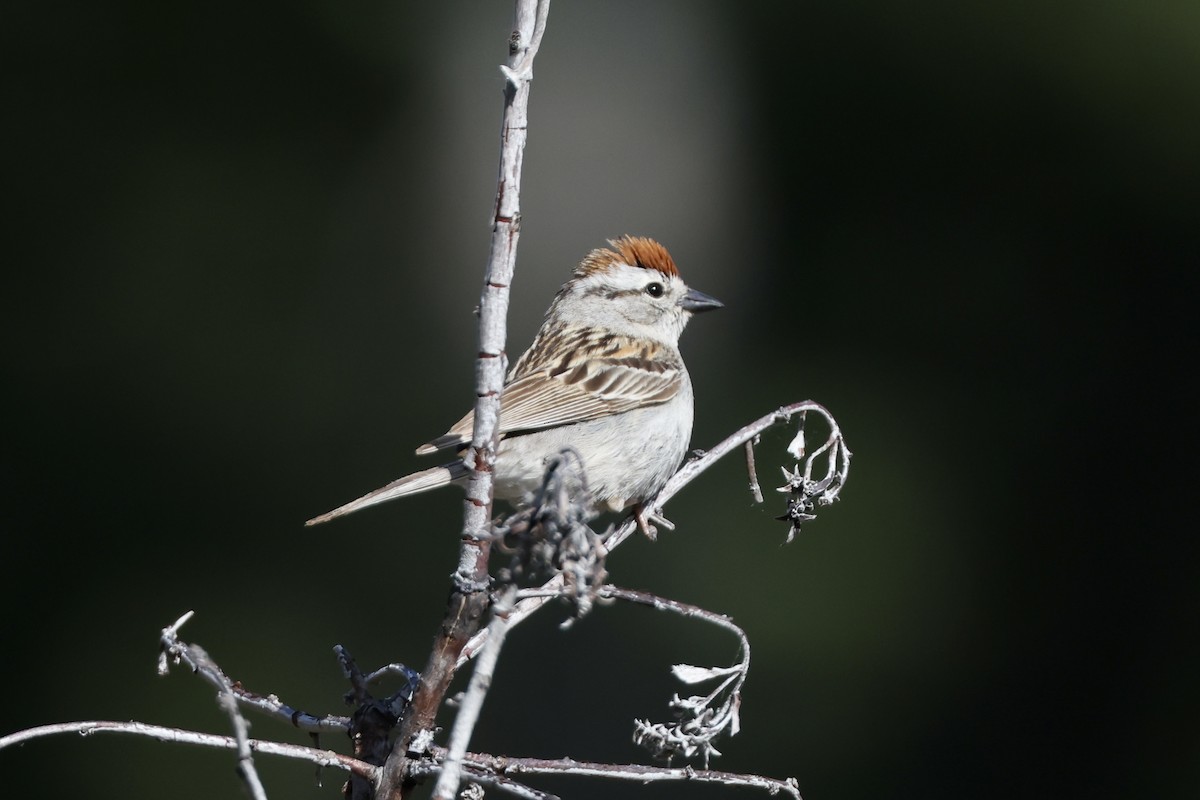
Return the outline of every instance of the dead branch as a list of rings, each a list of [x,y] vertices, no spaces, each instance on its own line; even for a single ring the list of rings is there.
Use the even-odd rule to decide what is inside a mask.
[[[509,599],[503,600],[493,606],[492,619],[488,627],[490,634],[482,655],[477,661],[467,690],[459,707],[433,796],[437,800],[451,800],[456,795],[461,778],[462,763],[469,741],[479,717],[509,627],[504,611],[508,607],[515,592],[515,588],[507,593]]]
[[[164,676],[169,673],[169,664],[183,664],[219,689],[227,684],[238,703],[265,715],[286,723],[314,735],[327,732],[345,733],[349,723],[349,717],[331,715],[320,717],[290,707],[274,695],[260,695],[245,689],[239,681],[233,681],[207,656],[203,659],[197,658],[189,645],[181,640],[178,635],[179,630],[195,613],[190,611],[162,630],[160,638],[160,652],[158,664],[158,673]]]
[[[523,157],[528,125],[528,106],[533,63],[545,29],[550,0],[516,0],[507,64],[499,175],[490,249],[480,304],[473,438],[464,459],[471,469],[467,482],[459,563],[454,578],[454,587],[438,637],[415,695],[404,716],[392,752],[384,766],[377,795],[384,800],[400,800],[414,785],[406,770],[409,752],[419,751],[419,740],[429,732],[460,661],[461,650],[478,630],[488,602],[490,537],[489,523],[493,504],[493,470],[497,449],[501,391],[507,367],[506,347],[509,288],[514,274],[520,227],[520,198]]]
[[[748,674],[750,665],[750,644],[745,632],[729,618],[694,605],[668,599],[650,593],[609,586],[601,587],[599,595],[604,598],[627,601],[707,622],[733,632],[738,638],[742,656],[739,663],[729,667],[702,667],[680,663],[673,667],[673,674],[683,683],[694,684],[717,680],[717,686],[708,695],[680,698],[677,693],[669,704],[677,719],[674,724],[652,723],[647,720],[635,720],[634,741],[650,750],[655,757],[668,759],[678,756],[687,758],[700,753],[707,768],[711,756],[721,755],[712,743],[723,734],[736,735],[740,730],[739,714],[742,687]]]
[[[624,780],[640,783],[671,782],[713,783],[762,789],[773,795],[782,792],[798,800],[802,800],[795,778],[780,780],[752,774],[740,774],[709,770],[698,770],[688,766],[677,768],[627,764],[622,765],[578,761],[568,758],[558,759],[508,758],[466,754],[465,763],[503,775],[557,775]],[[433,748],[434,757],[441,753],[441,748]]]
[[[813,411],[825,420],[831,430],[822,445],[805,457],[805,430],[803,423],[787,450],[804,464],[797,466],[798,481],[794,491],[803,493],[804,501],[796,504],[796,508],[805,508],[814,496],[816,504],[825,505],[835,501],[848,476],[851,455],[834,416],[821,405],[810,400],[784,406],[743,427],[709,450],[685,463],[656,496],[645,504],[647,508],[660,509],[683,488],[724,456],[754,440],[770,427],[789,422],[794,416],[802,415],[802,420],[807,421],[806,412]],[[557,574],[537,590],[524,590],[509,617],[509,626],[517,625],[552,599],[561,595],[565,578]],[[605,553],[611,552],[637,530],[636,521],[631,517],[603,542]],[[488,634],[483,630],[474,635],[463,649],[460,659],[464,662],[479,652]],[[817,458],[823,454],[827,456],[824,471],[819,479],[812,478]],[[792,539],[801,521],[786,517],[791,524],[788,541]]]
[[[747,440],[744,444],[747,466],[749,485],[754,501],[760,504],[764,502],[764,499],[758,479],[755,461],[754,451],[754,447],[757,442],[757,436],[753,439]]]
[[[254,764],[252,750],[249,744],[249,725],[240,711],[232,682],[211,659],[203,648],[193,645],[189,648],[181,648],[168,644],[168,641],[178,642],[178,629],[193,616],[193,611],[188,611],[173,624],[163,629],[161,639],[163,644],[160,654],[158,670],[160,675],[167,674],[169,661],[180,662],[181,654],[186,651],[192,670],[217,687],[219,694],[219,705],[230,718],[234,731],[234,741],[238,759],[237,772],[254,800],[266,800],[266,794]]]
[[[129,721],[84,721],[37,726],[0,737],[0,750],[42,737],[72,733],[88,736],[100,733],[115,733],[153,738],[159,741],[238,750],[238,742],[235,737],[201,733],[163,726]],[[334,767],[373,781],[377,774],[378,768],[334,751],[264,740],[248,739],[247,745],[252,752],[308,761],[320,767]]]

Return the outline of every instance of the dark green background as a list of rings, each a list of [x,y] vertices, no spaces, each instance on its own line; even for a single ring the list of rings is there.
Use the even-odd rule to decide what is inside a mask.
[[[551,295],[583,252],[627,231],[660,237],[694,285],[727,301],[727,310],[695,321],[683,340],[698,396],[694,445],[704,447],[782,403],[813,397],[836,413],[857,456],[845,497],[785,548],[778,496],[754,508],[740,464],[724,464],[670,504],[677,532],[629,543],[609,561],[614,581],[733,615],[755,645],[740,733],[713,767],[798,778],[806,798],[1193,797],[1198,783],[1196,546],[1192,406],[1183,393],[1195,368],[1193,306],[1200,209],[1200,6],[1179,2],[882,3],[555,3],[534,83],[510,352],[526,346]],[[474,326],[493,193],[509,3],[8,3],[0,13],[0,87],[3,91],[5,431],[0,732],[73,719],[134,719],[225,733],[209,687],[184,672],[154,677],[157,631],[189,608],[198,614],[185,630],[237,679],[312,712],[343,712],[333,644],[344,644],[365,664],[424,663],[455,563],[460,502],[452,491],[420,497],[309,531],[301,521],[421,465],[411,449],[449,426],[470,403]],[[727,664],[735,655],[727,634],[634,608],[613,607],[562,633],[552,609],[511,636],[474,746],[513,755],[633,761],[632,718],[665,718],[672,663]],[[229,754],[136,740],[65,737],[0,753],[4,797],[242,797]],[[271,797],[334,798],[340,774],[316,787],[310,766],[260,758]],[[545,784],[568,797],[721,797],[753,793],[616,786],[573,780]],[[772,486],[786,437],[780,432],[761,446],[759,468]],[[254,734],[303,742],[302,734],[256,719]]]

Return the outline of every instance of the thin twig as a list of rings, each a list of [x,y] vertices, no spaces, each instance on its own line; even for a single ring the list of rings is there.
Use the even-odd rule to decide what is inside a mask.
[[[452,800],[457,791],[461,778],[462,761],[491,683],[502,646],[509,628],[506,611],[515,592],[514,588],[508,592],[508,597],[493,605],[493,618],[488,627],[489,635],[481,657],[477,660],[471,679],[456,716],[448,747],[433,795],[434,800]]]
[[[346,702],[360,707],[368,703],[377,702],[368,689],[386,677],[402,677],[405,682],[405,687],[382,702],[389,706],[392,714],[398,717],[411,700],[421,674],[401,663],[391,663],[379,668],[368,674],[363,672],[347,649],[339,644],[332,648],[345,676],[351,685],[351,690],[345,694],[344,698]]]
[[[750,669],[750,644],[745,632],[728,617],[697,606],[661,597],[650,593],[606,585],[597,591],[599,597],[637,603],[690,618],[700,619],[728,630],[738,637],[742,654],[741,661],[733,667],[702,668],[684,664],[675,665],[673,672],[679,680],[691,684],[720,679],[717,685],[707,696],[682,698],[677,695],[670,704],[677,716],[677,722],[671,725],[640,720],[635,721],[635,741],[649,749],[658,757],[703,755],[706,768],[710,756],[720,754],[712,743],[727,731],[730,736],[736,735],[740,730],[739,715],[742,687]]]
[[[245,783],[254,800],[267,800],[265,789],[255,767],[252,750],[249,743],[249,724],[238,708],[238,701],[234,693],[232,685],[226,678],[220,688],[219,704],[229,717],[234,730],[238,763],[237,772]],[[193,645],[193,651],[197,656],[215,666],[205,651]]]
[[[749,641],[743,629],[734,623],[729,616],[713,612],[698,606],[666,598],[646,592],[619,587],[610,584],[599,588],[597,594],[601,597],[621,600],[651,607],[657,610],[664,610],[689,618],[697,618],[718,626],[735,634],[738,638],[744,654],[743,662],[747,670],[749,665]]]
[[[116,733],[148,737],[160,741],[236,750],[239,745],[235,737],[201,733],[145,723],[125,721],[82,721],[45,725],[20,731],[0,738],[0,750],[38,738],[71,733],[87,736],[98,733]],[[328,750],[263,740],[249,739],[248,745],[252,752],[308,761],[322,767],[338,768],[372,781],[376,779],[378,769],[359,760]]]
[[[762,504],[764,499],[758,479],[756,471],[754,449],[756,439],[752,439],[746,441],[744,446],[746,458],[750,489],[755,503]]]
[[[186,645],[179,641],[177,630],[193,616],[193,611],[188,611],[172,624],[163,629],[161,637],[162,648],[160,652],[158,671],[161,675],[166,673],[169,659],[179,663],[185,653],[194,672],[218,688],[219,696],[219,705],[229,717],[234,731],[238,763],[237,771],[254,800],[267,800],[267,796],[254,764],[253,755],[249,742],[249,725],[240,711],[233,684],[202,647],[195,645]]]
[[[203,660],[196,657],[189,645],[178,638],[178,629],[192,617],[194,612],[190,611],[162,631],[158,670],[160,675],[167,675],[171,663],[181,663],[219,688],[227,684],[239,704],[293,726],[306,732],[316,734],[328,732],[345,733],[349,724],[349,717],[331,715],[322,717],[298,710],[284,703],[275,695],[259,695],[244,688],[240,682],[231,680],[211,659]]]
[[[464,781],[488,787],[525,800],[561,800],[559,796],[530,787],[486,769],[482,769],[470,762],[463,765]],[[415,779],[420,781],[441,773],[441,765],[433,760],[423,760],[412,764],[411,775]],[[444,752],[444,748],[434,748],[434,752]],[[465,791],[458,796],[465,798]]]
[[[849,464],[850,452],[845,448],[840,430],[833,416],[821,405],[813,401],[804,401],[782,407],[737,431],[699,458],[687,462],[668,482],[653,500],[647,502],[647,506],[658,507],[670,500],[685,486],[731,451],[774,425],[788,422],[795,415],[814,410],[822,415],[830,425],[831,431],[826,443],[808,459],[829,448],[831,455],[829,462],[831,470],[830,478],[844,483]],[[613,535],[617,542],[609,545],[610,550],[636,532],[636,523],[630,519]],[[845,453],[843,468],[835,469],[837,453]],[[789,453],[802,438],[798,436],[789,447]]]
[[[473,754],[467,754],[464,761],[469,765],[501,775],[567,775],[575,777],[606,778],[644,783],[659,782],[683,782],[712,783],[762,789],[773,795],[783,792],[796,800],[802,800],[795,778],[783,780],[750,774],[741,774],[710,770],[698,770],[688,766],[677,768],[627,764],[623,765],[577,761],[569,758],[557,759],[514,758]],[[431,752],[436,759],[443,753],[443,748],[433,748]]]
[[[298,710],[283,702],[275,695],[259,695],[244,688],[237,682],[231,686],[238,703],[260,713],[277,719],[310,734],[331,733],[345,734],[349,723],[349,717],[336,715],[317,716],[308,712]]]

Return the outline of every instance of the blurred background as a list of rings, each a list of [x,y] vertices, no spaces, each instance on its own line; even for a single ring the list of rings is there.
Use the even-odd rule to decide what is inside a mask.
[[[733,615],[754,646],[739,736],[723,742],[713,768],[797,778],[805,798],[1194,797],[1199,776],[1196,526],[1183,501],[1194,491],[1194,422],[1188,397],[1200,215],[1200,10],[1194,2],[861,3],[555,3],[535,70],[509,353],[527,346],[552,295],[584,252],[623,232],[655,236],[669,246],[689,282],[728,305],[693,322],[682,342],[698,395],[694,446],[706,447],[783,403],[814,398],[836,414],[857,457],[844,496],[786,547],[780,495],[754,506],[737,458],[704,475],[666,509],[678,530],[625,545],[608,562],[613,581]],[[201,643],[234,679],[313,713],[345,713],[333,645],[343,644],[366,666],[425,663],[456,561],[461,495],[435,492],[310,530],[301,522],[429,462],[411,453],[470,407],[476,307],[489,238],[511,3],[6,3],[0,15],[5,245],[3,555],[0,559],[1,733],[67,719],[128,719],[226,733],[212,689],[183,670],[155,677],[158,630],[194,608],[183,638]],[[671,663],[731,664],[737,643],[719,630],[635,608],[608,607],[563,633],[554,607],[512,633],[473,746],[492,753],[629,762],[646,758],[630,741],[634,717],[667,720]],[[229,753],[103,736],[50,738],[0,753],[4,796],[244,797]],[[258,762],[272,797],[337,798],[342,775],[264,756]],[[539,783],[570,798],[752,797],[748,790],[603,784],[574,779]],[[779,429],[759,447],[759,472],[773,488],[789,434]],[[305,743],[300,732],[257,718],[254,735]]]

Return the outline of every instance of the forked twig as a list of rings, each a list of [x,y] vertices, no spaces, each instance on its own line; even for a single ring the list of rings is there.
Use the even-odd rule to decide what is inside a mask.
[[[740,690],[748,674],[750,665],[750,644],[745,632],[728,617],[699,607],[644,592],[620,588],[609,585],[598,591],[601,597],[631,602],[714,624],[735,634],[739,640],[741,660],[732,667],[701,667],[678,663],[672,670],[677,679],[689,685],[717,680],[718,684],[708,695],[680,698],[677,693],[670,704],[678,720],[674,724],[652,723],[647,720],[635,720],[634,741],[651,751],[657,758],[688,757],[700,753],[707,767],[711,756],[721,754],[712,743],[727,731],[731,737],[739,732]]]
[[[811,411],[821,416],[829,426],[830,431],[824,443],[809,455],[804,456],[804,430],[803,426],[789,445],[788,452],[803,462],[803,468],[796,467],[809,489],[818,492],[818,504],[828,504],[835,500],[848,475],[851,453],[844,441],[840,428],[831,413],[815,401],[804,401],[782,407],[741,428],[711,449],[684,464],[652,500],[644,504],[649,509],[660,509],[685,486],[726,455],[749,442],[774,425],[786,423],[799,414],[807,422],[807,412]],[[559,575],[548,580],[540,589],[524,590],[509,617],[509,626],[517,625],[552,599],[560,595],[564,584],[563,576]],[[629,518],[605,540],[603,546],[609,553],[637,531],[636,519]],[[488,635],[486,629],[475,634],[463,649],[459,657],[460,665],[478,653]],[[827,455],[824,476],[819,480],[811,479],[816,460],[822,453]]]
[[[467,690],[459,707],[433,796],[450,800],[457,792],[462,775],[463,758],[489,688],[504,640],[509,629],[505,611],[509,604],[510,600],[502,600],[493,605],[492,619],[487,629],[490,633],[481,658],[476,663]],[[509,598],[515,593],[515,587],[511,587]]]
[[[237,771],[254,800],[267,800],[265,790],[255,767],[249,736],[249,725],[240,711],[233,684],[208,655],[204,649],[196,645],[179,647],[178,629],[194,615],[189,610],[171,625],[163,629],[161,638],[162,644],[158,669],[160,675],[167,674],[169,661],[179,662],[186,651],[192,670],[217,687],[219,694],[219,705],[230,718],[234,731],[234,740],[238,762]]]
[[[191,645],[179,639],[178,631],[195,613],[190,611],[162,630],[158,666],[159,675],[168,674],[170,664],[183,664],[219,689],[228,684],[234,698],[240,704],[314,735],[329,732],[346,733],[349,717],[332,715],[320,717],[295,709],[284,703],[275,695],[259,695],[244,688],[240,682],[231,680],[210,657],[199,658]]]

